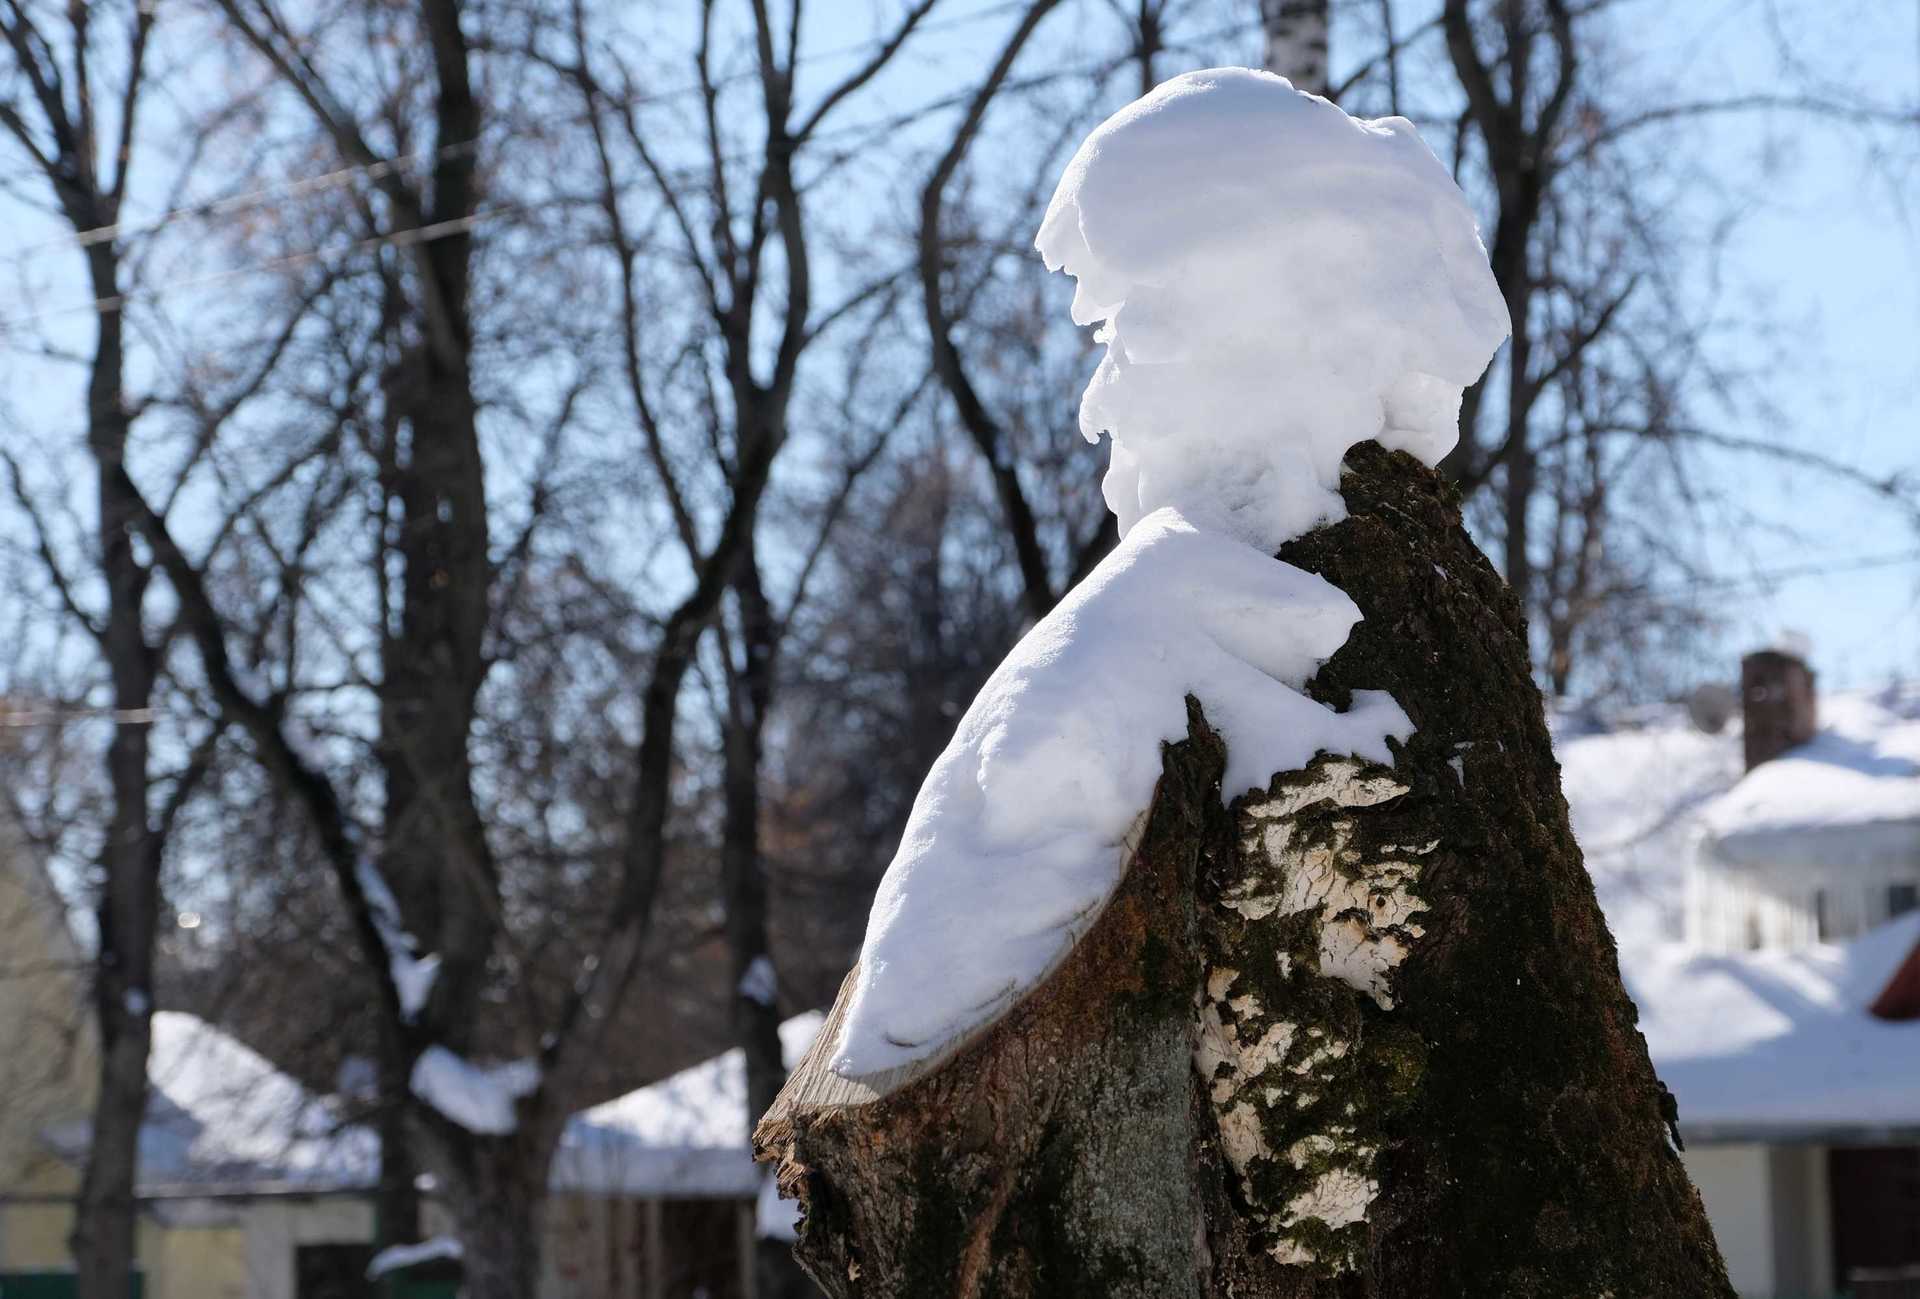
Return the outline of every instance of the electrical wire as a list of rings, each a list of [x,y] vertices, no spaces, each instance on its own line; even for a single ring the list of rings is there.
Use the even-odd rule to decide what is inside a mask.
[[[0,321],[0,335],[50,319],[82,313],[120,311],[132,303],[144,301],[186,288],[201,287],[308,264],[333,256],[345,256],[386,246],[409,247],[468,232],[485,221],[527,209],[532,205],[504,205],[468,216],[371,237],[333,247],[305,250],[258,262],[199,275],[182,277],[116,295],[71,303]]]
[[[0,336],[50,319],[90,312],[117,311],[132,303],[152,300],[177,290],[204,286],[307,264],[332,255],[343,255],[388,246],[410,246],[466,232],[482,221],[537,205],[510,205],[428,226],[371,237],[333,248],[307,250],[215,272],[179,278],[113,295],[74,302],[0,320]],[[828,138],[862,132],[884,135],[927,114],[962,104],[973,97],[975,89],[971,87],[876,121],[847,123],[815,138]],[[343,169],[296,182],[303,194],[318,192],[357,176],[387,175],[406,161],[432,158],[450,151],[474,148],[478,141],[467,141],[376,163]],[[139,229],[146,233],[225,204],[222,214],[261,205],[278,192],[274,186],[217,203],[181,208]],[[1018,91],[1075,76],[1112,71],[1113,59],[1061,68],[1006,83],[1006,90]],[[1246,23],[1234,23],[1187,39],[1183,44],[1205,43],[1245,30]],[[664,170],[669,179],[703,173],[711,165],[706,162]],[[124,227],[111,226],[78,233],[75,240],[95,236],[98,243]],[[971,16],[970,20],[1015,6],[1003,3]],[[722,163],[744,161],[750,154],[723,155]],[[653,97],[659,99],[686,93],[685,88]]]
[[[147,236],[182,220],[220,217],[266,205],[281,199],[306,197],[362,180],[380,180],[412,165],[436,162],[475,150],[481,142],[475,138],[284,182],[243,193],[173,208],[141,223],[117,222],[63,235],[15,251],[6,261],[14,266],[50,251],[89,247],[127,235]],[[918,24],[916,34],[955,28],[981,21],[1024,6],[1030,0],[1002,0],[970,14]],[[611,100],[615,107],[641,107],[703,93],[708,86],[692,83],[662,91],[646,92]],[[874,38],[804,55],[793,64],[797,67],[880,50],[888,38]],[[744,71],[713,79],[710,84],[715,89],[758,78],[758,71]],[[578,113],[534,118],[532,124],[543,126],[574,124],[584,119]]]

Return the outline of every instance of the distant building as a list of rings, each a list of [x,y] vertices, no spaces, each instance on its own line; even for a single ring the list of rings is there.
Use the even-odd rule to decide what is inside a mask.
[[[378,1138],[245,1045],[194,1016],[164,1011],[154,1014],[148,1116],[142,1131],[135,1282],[143,1299],[360,1299],[373,1251]],[[792,1205],[760,1205],[763,1175],[748,1156],[744,1064],[736,1050],[575,1117],[556,1160],[539,1299],[757,1299],[753,1255],[762,1213],[775,1233],[790,1227]],[[0,1112],[0,1295],[60,1299],[75,1293],[68,1243],[87,1145],[98,1061],[81,954],[68,931],[63,908],[37,857],[0,822]],[[431,1243],[404,1273],[403,1299],[453,1299],[459,1266]],[[790,1021],[781,1032],[794,1061],[821,1023],[816,1014]],[[429,1233],[449,1230],[447,1214],[429,1194],[424,1222]]]
[[[1604,732],[1579,734],[1565,721],[1559,741],[1566,793],[1659,1074],[1677,1098],[1688,1167],[1701,1192],[1737,1289],[1753,1299],[1850,1294],[1856,1299],[1907,1299],[1920,1293],[1920,894],[1920,692],[1900,688],[1817,697],[1812,673],[1797,653],[1772,649],[1748,656],[1742,670],[1742,724],[1723,735],[1702,734],[1679,709],[1650,711]]]
[[[1701,812],[1702,835],[1688,928],[1692,941],[1712,951],[1799,949],[1819,943],[1841,942],[1920,907],[1920,721],[1860,699],[1838,699],[1831,725],[1820,728],[1812,673],[1802,661],[1781,651],[1750,654],[1743,663],[1746,776]]]
[[[0,809],[0,1042],[6,1045],[0,1052],[0,1194],[17,1197],[0,1209],[0,1277],[54,1253],[65,1259],[67,1218],[20,1197],[70,1197],[79,1185],[71,1167],[39,1138],[43,1131],[86,1119],[97,1084],[98,1049],[81,974],[81,956],[67,926],[64,908],[37,852]]]

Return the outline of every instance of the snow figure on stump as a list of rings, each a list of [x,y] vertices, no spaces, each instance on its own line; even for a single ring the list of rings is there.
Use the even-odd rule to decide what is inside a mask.
[[[1669,1137],[1669,1102],[1654,1076],[1564,810],[1517,605],[1460,527],[1455,494],[1431,469],[1455,442],[1460,397],[1507,334],[1507,317],[1463,196],[1404,119],[1362,122],[1266,73],[1221,69],[1177,77],[1100,126],[1070,163],[1036,241],[1049,266],[1076,277],[1075,321],[1099,326],[1109,349],[1082,402],[1082,432],[1112,437],[1105,493],[1124,536],[1115,551],[1016,647],[982,690],[924,784],[875,902],[861,958],[817,1043],[755,1135],[804,1211],[798,1256],[831,1295],[1224,1296],[1731,1295],[1709,1229]]]

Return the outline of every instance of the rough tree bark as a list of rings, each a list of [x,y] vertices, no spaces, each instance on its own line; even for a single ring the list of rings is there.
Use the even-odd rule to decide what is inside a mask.
[[[827,1070],[834,1034],[826,1031],[758,1129],[757,1149],[806,1208],[798,1257],[832,1296],[1433,1296],[1732,1296],[1701,1205],[1670,1142],[1671,1100],[1655,1076],[1567,816],[1517,602],[1461,528],[1455,490],[1412,458],[1367,443],[1350,453],[1344,492],[1352,517],[1289,543],[1281,557],[1322,574],[1353,596],[1365,619],[1308,689],[1337,707],[1359,688],[1391,690],[1418,729],[1387,768],[1329,754],[1222,809],[1223,747],[1191,700],[1189,738],[1166,748],[1164,772],[1115,898],[1058,970],[995,1025],[919,1070],[849,1082]]]

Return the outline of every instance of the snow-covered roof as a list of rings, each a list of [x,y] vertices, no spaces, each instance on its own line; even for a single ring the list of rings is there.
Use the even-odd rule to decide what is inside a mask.
[[[553,1189],[599,1194],[675,1197],[754,1197],[763,1176],[751,1160],[749,1136],[754,1116],[748,1114],[745,1055],[737,1047],[655,1083],[579,1113],[568,1126],[553,1165]],[[780,1026],[783,1060],[789,1069],[797,1065],[823,1024],[824,1015],[814,1010],[792,1018]]]
[[[1920,1023],[1882,1021],[1866,1011],[1920,940],[1920,913],[1910,913],[1841,945],[1720,955],[1669,943],[1622,954],[1623,970],[1659,1073],[1678,1101],[1682,1130],[1700,1138],[1772,1135],[1780,1139],[1920,1128]]]
[[[1731,865],[1845,867],[1920,860],[1920,692],[1892,689],[1868,693],[1840,693],[1820,699],[1821,729],[1812,741],[1761,765],[1701,811],[1714,856]]]
[[[1920,816],[1920,692],[1891,689],[1827,694],[1820,699],[1823,729],[1814,742],[1744,775],[1739,727],[1717,736],[1700,734],[1679,707],[1648,709],[1607,730],[1555,718],[1556,745],[1574,828],[1620,951],[1621,967],[1659,1074],[1678,1099],[1682,1129],[1696,1138],[1804,1139],[1920,1127],[1920,1022],[1887,1023],[1866,1010],[1920,940],[1920,914],[1909,914],[1846,943],[1729,954],[1707,953],[1680,941],[1690,865],[1703,839],[1721,848],[1731,834],[1780,835],[1806,827],[1823,827],[1830,854],[1854,839],[1871,841],[1895,815]],[[1826,855],[1817,864],[1842,867],[1850,863]]]
[[[142,1179],[149,1183],[248,1185],[276,1183],[334,1187],[371,1185],[378,1174],[378,1139],[371,1130],[345,1122],[331,1100],[315,1095],[243,1043],[190,1014],[160,1011],[153,1016],[153,1047],[148,1069],[153,1092],[142,1134]]]
[[[1684,709],[1677,706],[1648,708],[1602,731],[1565,716],[1551,718],[1572,825],[1613,933],[1622,945],[1679,938],[1686,903],[1687,869],[1699,833],[1698,812],[1739,780],[1743,764],[1739,727],[1717,736],[1702,734],[1690,724]]]
[[[243,1043],[191,1014],[164,1011],[153,1014],[147,1114],[139,1135],[142,1193],[217,1187],[223,1191],[338,1190],[368,1187],[378,1178],[378,1138],[371,1130],[344,1121],[331,1099],[315,1095]],[[79,1120],[50,1126],[40,1135],[53,1150],[70,1159],[83,1158],[90,1139],[90,1123]]]
[[[343,1122],[333,1099],[311,1092],[240,1041],[190,1014],[160,1011],[154,1015],[148,1115],[140,1136],[142,1192],[360,1190],[376,1183],[379,1159],[378,1135],[369,1128]],[[763,1176],[751,1161],[744,1055],[736,1048],[652,1084],[577,1114],[567,1128],[551,1174],[553,1189],[636,1196],[753,1198]],[[788,1019],[780,1030],[785,1065],[795,1067],[825,1020],[817,1010]],[[68,1158],[83,1158],[89,1134],[85,1121],[51,1127],[42,1136]]]

